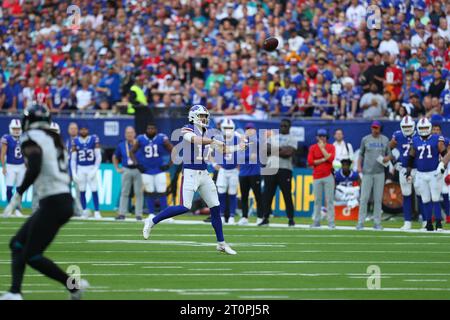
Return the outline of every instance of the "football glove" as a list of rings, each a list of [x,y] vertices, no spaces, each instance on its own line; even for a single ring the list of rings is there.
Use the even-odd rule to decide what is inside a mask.
[[[443,162],[441,162],[443,161],[439,162],[439,164],[436,171],[438,172],[436,173],[443,174],[445,171],[445,166]]]

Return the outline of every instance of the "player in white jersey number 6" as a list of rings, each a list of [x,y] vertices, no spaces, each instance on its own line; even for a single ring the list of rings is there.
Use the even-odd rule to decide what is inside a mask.
[[[158,223],[163,220],[188,212],[191,207],[194,194],[197,190],[210,209],[211,215],[211,222],[216,234],[218,243],[216,249],[221,252],[229,254],[236,254],[236,252],[225,242],[222,229],[217,188],[207,170],[207,161],[213,149],[219,152],[226,153],[232,153],[238,150],[243,150],[247,147],[245,143],[241,143],[237,145],[227,146],[220,140],[215,139],[207,129],[209,122],[209,111],[202,105],[195,105],[190,108],[188,119],[190,123],[182,128],[183,142],[183,174],[180,193],[180,205],[169,207],[154,217],[146,219],[143,234],[144,238],[148,239],[152,228]]]

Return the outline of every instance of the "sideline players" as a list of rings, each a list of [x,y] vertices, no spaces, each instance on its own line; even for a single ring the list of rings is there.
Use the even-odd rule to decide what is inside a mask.
[[[164,158],[163,160],[164,151],[171,152],[173,148],[173,146],[166,135],[158,132],[155,124],[148,124],[147,126],[146,133],[138,136],[136,142],[131,150],[130,157],[132,159],[133,163],[137,165],[142,174],[142,181],[150,217],[154,215],[155,208],[154,201],[157,196],[159,198],[160,206],[160,211],[161,211],[167,208],[167,198],[166,194],[167,184],[167,180],[165,171],[169,169],[170,164],[163,164]],[[140,217],[135,217],[141,221]],[[135,192],[140,192],[140,190],[136,190]]]
[[[211,222],[216,234],[218,243],[216,249],[221,252],[233,255],[237,253],[224,241],[217,189],[212,179],[207,170],[207,165],[206,160],[210,158],[211,148],[226,153],[246,148],[245,145],[227,146],[222,142],[214,138],[212,134],[208,131],[209,117],[209,113],[205,106],[201,105],[193,105],[189,111],[189,124],[183,127],[181,132],[183,136],[182,146],[183,156],[183,175],[180,193],[180,205],[168,207],[155,217],[146,219],[143,234],[144,238],[148,239],[152,228],[161,221],[188,212],[192,205],[194,194],[197,190],[210,209],[211,215]]]
[[[400,130],[395,131],[388,146],[393,150],[396,149],[398,153],[397,161],[395,165],[396,170],[399,172],[399,179],[403,200],[404,225],[399,229],[404,230],[410,230],[412,227],[412,187],[416,171],[414,163],[411,172],[412,181],[408,181],[406,178],[406,171],[408,166],[409,150],[411,146],[412,140],[415,135],[415,121],[407,114],[400,122]]]
[[[432,213],[435,212],[436,226],[436,230],[442,230],[442,221],[440,203],[439,204],[442,189],[443,175],[445,168],[444,162],[440,162],[440,156],[445,156],[446,150],[443,136],[432,134],[432,123],[426,118],[421,118],[417,124],[417,130],[418,134],[412,140],[412,144],[409,153],[408,166],[406,176],[408,181],[412,181],[412,169],[415,161],[417,168],[416,178],[418,190],[422,198],[424,212],[427,220],[426,227],[426,231],[433,231],[434,227],[432,223]]]
[[[9,134],[5,134],[1,139],[1,156],[2,172],[5,177],[5,182],[7,190],[7,201],[10,202],[13,196],[13,189],[18,187],[22,183],[25,172],[25,166],[19,140],[22,132],[21,123],[19,119],[12,119],[9,125]],[[19,217],[23,216],[18,206],[13,214]],[[5,213],[4,214],[5,217],[10,216]]]
[[[99,211],[98,184],[97,175],[102,159],[100,147],[100,142],[98,136],[94,135],[89,135],[89,130],[87,124],[84,124],[80,126],[79,136],[74,139],[73,143],[71,159],[71,167],[73,180],[77,183],[80,191],[80,200],[83,211],[83,216],[87,218],[89,214],[87,210],[86,193],[87,184],[89,185],[92,196],[95,211],[94,214],[95,219],[101,219],[102,217]]]
[[[220,153],[216,153],[216,159],[220,156],[220,164],[213,163],[214,168],[218,171],[217,179],[216,183],[217,187],[220,205],[220,212],[222,220],[222,224],[226,222],[224,217],[227,201],[227,195],[228,197],[228,205],[230,216],[227,224],[235,225],[235,217],[237,205],[237,192],[239,180],[239,174],[237,162],[237,152],[234,153],[228,153],[224,154]],[[224,136],[225,144],[228,145],[235,145],[239,144],[239,137],[235,132],[235,123],[230,119],[224,119],[221,124],[221,130]]]
[[[45,249],[51,244],[59,230],[70,219],[74,212],[73,207],[73,201],[69,188],[70,179],[68,172],[67,152],[61,137],[50,129],[50,111],[43,105],[33,105],[24,111],[23,126],[24,133],[21,138],[22,151],[27,163],[26,171],[23,182],[19,187],[5,211],[12,212],[20,205],[22,196],[27,189],[33,184],[40,197],[39,209],[28,218],[10,242],[12,275],[11,286],[8,292],[1,296],[0,300],[22,300],[22,284],[25,271],[27,265],[63,285],[69,292],[72,299],[79,300],[84,289],[88,287],[88,281],[73,279],[52,261],[44,256]]]

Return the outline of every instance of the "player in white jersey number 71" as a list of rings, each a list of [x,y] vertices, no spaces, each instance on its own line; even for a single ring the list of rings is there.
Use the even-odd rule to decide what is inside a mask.
[[[232,153],[238,150],[244,150],[247,146],[244,142],[237,145],[227,146],[221,141],[214,138],[208,130],[209,118],[209,111],[202,105],[195,105],[190,108],[189,115],[189,124],[182,128],[183,142],[183,174],[180,193],[180,205],[169,207],[153,218],[146,219],[143,234],[144,238],[148,239],[152,228],[158,223],[163,220],[188,212],[191,207],[194,194],[197,190],[210,209],[211,215],[211,222],[216,234],[218,243],[216,249],[221,252],[229,254],[236,254],[236,252],[225,242],[222,229],[217,188],[207,170],[207,161],[212,149],[219,152],[226,153]]]

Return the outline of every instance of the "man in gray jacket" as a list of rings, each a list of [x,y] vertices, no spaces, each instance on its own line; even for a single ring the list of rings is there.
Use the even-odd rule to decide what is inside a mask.
[[[361,231],[364,227],[364,223],[366,216],[368,202],[373,191],[374,213],[373,211],[374,223],[374,229],[378,230],[382,230],[381,221],[382,205],[382,201],[385,179],[385,167],[392,158],[391,152],[389,146],[389,139],[385,136],[381,134],[381,123],[378,121],[373,121],[371,125],[371,134],[364,137],[361,142],[360,151],[358,162],[358,171],[362,176],[360,204],[358,222],[356,229]]]

